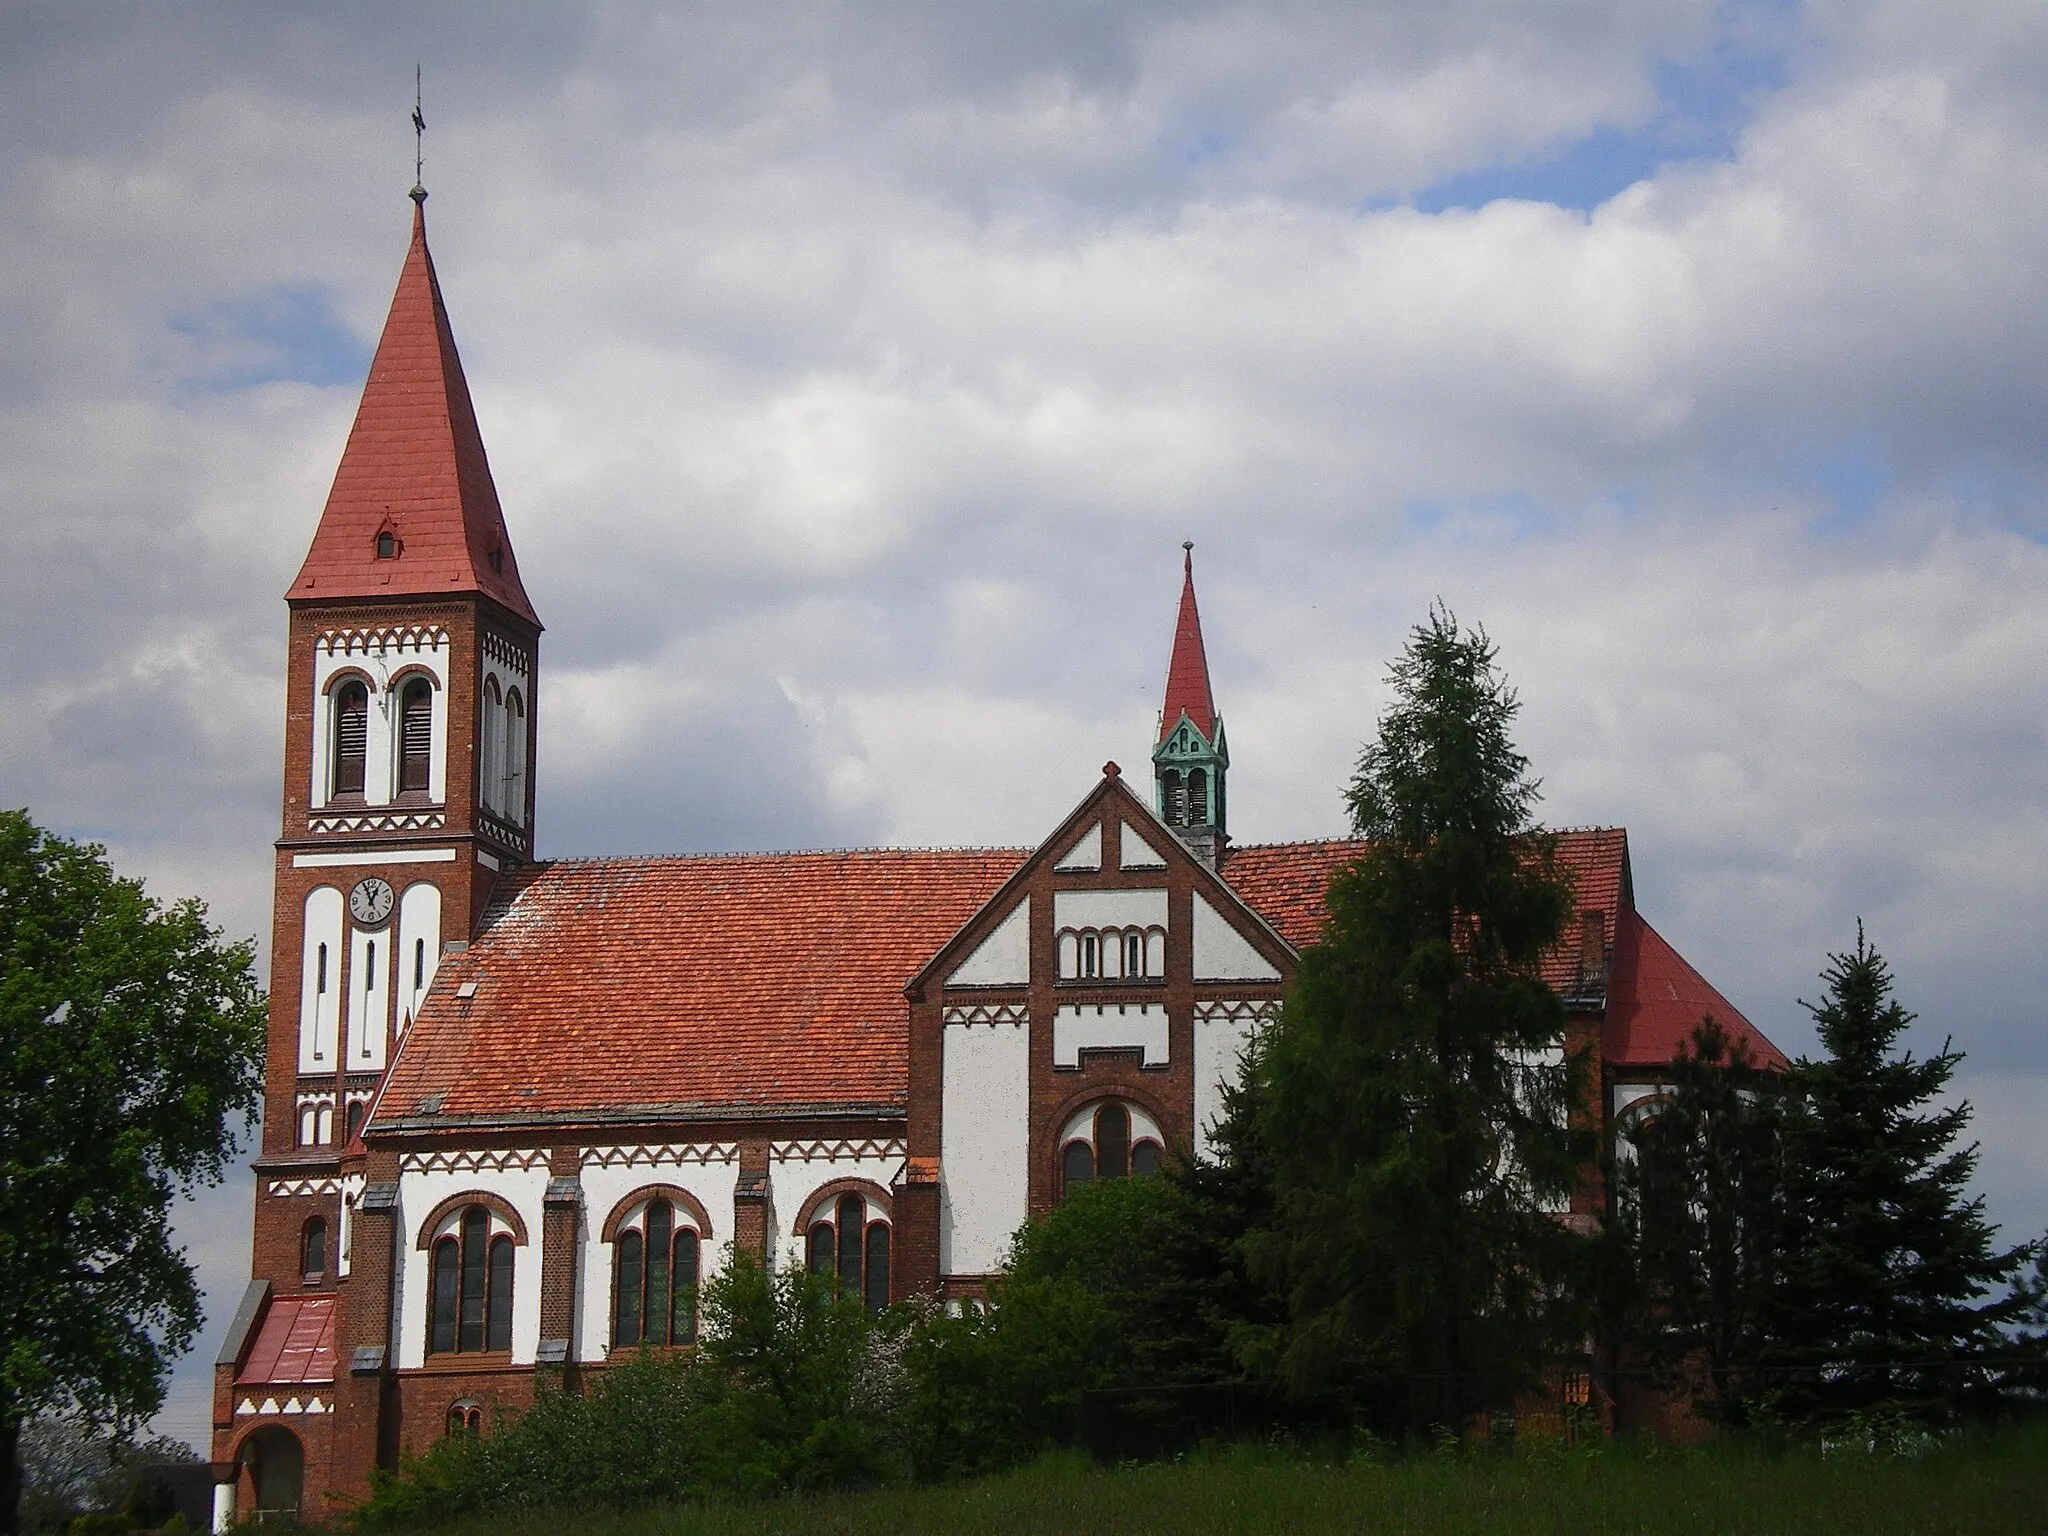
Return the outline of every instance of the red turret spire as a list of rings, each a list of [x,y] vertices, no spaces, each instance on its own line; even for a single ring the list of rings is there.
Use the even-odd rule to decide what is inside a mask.
[[[1162,741],[1179,723],[1183,712],[1212,745],[1216,737],[1216,719],[1192,576],[1192,542],[1184,544],[1184,585],[1181,597],[1158,737]]]
[[[416,193],[411,243],[332,489],[306,559],[287,595],[291,600],[481,593],[530,622],[538,623],[521,583],[426,240],[422,193]]]

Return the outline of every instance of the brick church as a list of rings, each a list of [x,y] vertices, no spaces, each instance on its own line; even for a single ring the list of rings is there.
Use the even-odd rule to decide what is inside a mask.
[[[1159,725],[1144,773],[1075,765],[1075,807],[1031,846],[536,860],[533,823],[542,626],[522,584],[426,241],[418,192],[410,246],[330,495],[289,593],[284,787],[276,863],[267,1067],[251,1280],[216,1368],[213,1426],[216,1527],[265,1509],[324,1519],[366,1489],[369,1470],[527,1404],[544,1377],[575,1386],[622,1350],[690,1342],[696,1286],[735,1249],[838,1273],[873,1305],[913,1295],[977,1296],[1018,1226],[1081,1180],[1146,1174],[1173,1150],[1199,1155],[1244,1042],[1280,1006],[1301,949],[1317,940],[1328,876],[1356,850],[1344,840],[1236,844],[1228,827],[1229,751],[1208,676],[1190,561],[1185,564]],[[1598,1066],[1598,1115],[1613,1123],[1650,1100],[1679,1042],[1710,1012],[1770,1061],[1783,1059],[1635,910],[1624,829],[1562,832],[1579,918],[1545,970]]]

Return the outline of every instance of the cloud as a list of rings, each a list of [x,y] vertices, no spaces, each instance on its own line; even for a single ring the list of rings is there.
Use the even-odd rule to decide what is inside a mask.
[[[2040,1079],[2044,839],[2042,418],[2048,411],[2048,26],[2030,5],[1513,5],[438,8],[14,12],[0,22],[0,321],[13,337],[0,382],[0,800],[95,837],[164,893],[199,890],[234,933],[266,932],[281,718],[282,592],[318,514],[404,244],[412,61],[425,60],[433,246],[520,559],[544,620],[538,832],[547,852],[1036,840],[1114,758],[1140,773],[1165,664],[1181,539],[1193,539],[1242,839],[1312,835],[1341,827],[1340,788],[1384,698],[1383,666],[1436,595],[1494,634],[1526,702],[1521,726],[1555,821],[1627,823],[1643,909],[1725,991],[1794,1051],[1812,1040],[1796,1000],[1865,917],[1932,1045],[1953,1032],[1981,1083]],[[2031,1223],[2024,1105],[1983,1091],[1984,1187]]]

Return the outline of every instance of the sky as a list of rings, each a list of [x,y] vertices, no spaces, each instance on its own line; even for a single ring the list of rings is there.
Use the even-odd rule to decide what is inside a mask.
[[[2017,1241],[2048,1228],[2048,955],[2048,9],[2024,2],[1108,4],[13,4],[0,30],[0,802],[106,848],[158,896],[200,895],[226,934],[266,942],[280,791],[285,588],[313,532],[406,245],[414,65],[424,70],[430,238],[523,576],[544,623],[536,811],[541,854],[1037,842],[1115,758],[1143,769],[1163,681],[1185,540],[1192,540],[1213,678],[1232,749],[1231,830],[1240,843],[1341,833],[1343,787],[1388,698],[1385,666],[1436,601],[1497,641],[1549,825],[1626,825],[1640,910],[1790,1053],[1816,1048],[1803,999],[1861,923],[1894,968],[1918,1052],[1957,1047],[1991,1214]],[[180,1208],[211,1316],[159,1425],[203,1438],[211,1357],[247,1276],[248,1175]]]

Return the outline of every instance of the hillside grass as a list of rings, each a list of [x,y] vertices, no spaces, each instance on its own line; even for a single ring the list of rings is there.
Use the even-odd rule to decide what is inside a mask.
[[[1324,1461],[1302,1452],[1237,1448],[1176,1463],[1098,1470],[1078,1456],[1054,1456],[1008,1474],[955,1484],[722,1506],[655,1507],[622,1513],[556,1511],[483,1518],[436,1527],[441,1536],[716,1536],[890,1532],[913,1536],[1005,1536],[1011,1533],[1307,1533],[1334,1532],[1586,1536],[1758,1533],[1865,1536],[1911,1533],[2001,1536],[2030,1527],[2048,1505],[2048,1425],[2031,1425],[1942,1444],[1911,1458],[1802,1449],[1775,1454],[1735,1443],[1687,1452],[1612,1445],[1591,1451]]]

